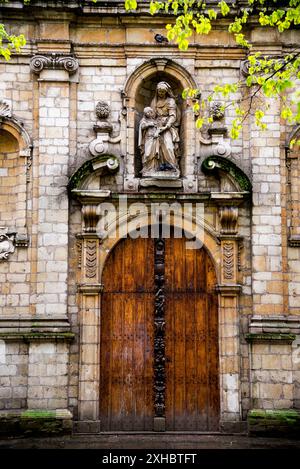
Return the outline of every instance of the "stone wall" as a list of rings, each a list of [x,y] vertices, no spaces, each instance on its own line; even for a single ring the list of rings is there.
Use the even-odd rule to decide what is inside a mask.
[[[112,16],[110,7],[96,6],[79,13],[71,7],[65,10],[28,7],[17,12],[10,3],[1,7],[7,27],[24,33],[28,40],[23,52],[13,56],[9,63],[1,62],[0,99],[8,103],[14,120],[5,117],[5,131],[0,127],[0,178],[5,181],[5,155],[9,139],[18,142],[13,168],[18,167],[1,186],[2,202],[8,197],[12,224],[5,216],[0,225],[17,233],[13,235],[14,250],[7,259],[0,261],[1,298],[0,303],[0,383],[0,409],[70,409],[76,419],[97,421],[97,399],[93,385],[95,374],[90,365],[96,366],[91,349],[99,346],[97,333],[91,337],[89,328],[97,328],[98,318],[89,320],[84,308],[98,310],[99,291],[84,293],[80,288],[85,281],[86,221],[82,213],[82,199],[76,200],[68,191],[68,183],[72,175],[91,159],[89,145],[95,139],[96,105],[100,99],[109,103],[112,131],[107,142],[107,153],[117,157],[119,166],[115,172],[101,172],[89,180],[85,189],[127,193],[143,201],[134,167],[134,97],[129,90],[138,88],[142,78],[149,81],[156,72],[164,77],[173,76],[183,86],[194,81],[205,98],[219,80],[232,83],[241,77],[241,62],[246,55],[222,28],[206,37],[193,37],[188,52],[179,52],[174,44],[164,45],[154,42],[154,32],[164,34],[165,18],[149,17],[143,12],[127,15],[119,6]],[[223,287],[221,251],[226,240],[234,244],[233,278],[220,291],[220,365],[222,372],[222,418],[225,423],[245,420],[248,409],[281,409],[300,408],[300,374],[298,361],[300,312],[299,305],[299,243],[288,244],[290,200],[287,191],[286,142],[292,131],[281,122],[279,102],[269,101],[265,119],[269,129],[261,131],[255,126],[253,112],[249,113],[239,139],[231,142],[225,132],[219,134],[220,142],[230,149],[228,159],[236,164],[252,182],[253,195],[238,202],[234,195],[228,196],[228,205],[238,205],[237,231],[232,234],[222,232],[219,208],[224,202],[211,194],[224,192],[223,174],[203,173],[200,165],[216,146],[208,132],[195,131],[192,112],[187,107],[185,161],[186,178],[180,191],[193,198],[210,196],[205,219],[220,244],[211,242],[219,284]],[[299,31],[268,38],[269,44],[265,44],[266,35],[254,27],[251,33],[257,47],[262,46],[273,55],[281,51],[281,43],[299,42]],[[266,336],[262,342],[247,339],[246,334],[267,334],[278,334],[276,342]],[[234,117],[234,110],[229,108],[220,126],[228,128]],[[70,55],[73,61],[70,66],[57,65],[52,53],[63,60]],[[33,61],[38,55],[49,58],[41,68]],[[295,334],[291,344],[286,342],[287,334]],[[100,270],[96,281],[101,284]],[[26,140],[22,127],[30,138]]]

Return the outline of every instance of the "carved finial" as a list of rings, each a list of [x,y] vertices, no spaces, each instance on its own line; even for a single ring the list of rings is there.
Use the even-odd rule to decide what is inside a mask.
[[[222,103],[217,101],[216,101],[212,103],[210,107],[210,113],[214,121],[217,121],[223,119],[225,114],[224,111],[224,107]]]
[[[11,108],[9,104],[9,103],[4,100],[0,100],[0,117],[11,117]]]
[[[108,103],[104,101],[99,101],[96,106],[96,114],[97,118],[101,121],[106,120],[109,116],[110,112],[110,108]]]

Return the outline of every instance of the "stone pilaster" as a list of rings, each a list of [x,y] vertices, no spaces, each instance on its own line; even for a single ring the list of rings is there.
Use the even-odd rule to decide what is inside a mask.
[[[238,257],[238,240],[237,233],[238,229],[237,225],[238,221],[238,207],[225,205],[221,204],[219,209],[221,248],[221,283],[218,287],[219,297],[219,316],[220,338],[220,378],[221,400],[221,425],[224,430],[236,429],[235,427],[241,419],[240,373],[240,353],[238,299],[241,288],[237,283]]]
[[[78,288],[80,296],[80,310],[79,314],[80,334],[80,347],[79,358],[80,362],[79,373],[79,387],[78,412],[79,422],[77,422],[77,431],[86,432],[96,432],[100,431],[99,410],[100,348],[100,320],[101,298],[100,294],[102,290],[102,286],[99,282],[99,239],[96,233],[96,227],[99,217],[97,213],[97,206],[92,204],[87,204],[82,206],[82,216],[83,220],[81,278],[81,282]]]
[[[34,164],[34,177],[38,180],[38,184],[35,188],[36,192],[37,226],[37,272],[36,313],[40,315],[54,315],[62,317],[67,315],[67,287],[68,265],[68,196],[66,188],[68,181],[69,135],[70,101],[70,76],[74,74],[78,67],[78,62],[74,57],[62,56],[52,54],[45,56],[37,55],[32,58],[30,65],[32,71],[38,75],[38,117],[39,139],[39,161]]]

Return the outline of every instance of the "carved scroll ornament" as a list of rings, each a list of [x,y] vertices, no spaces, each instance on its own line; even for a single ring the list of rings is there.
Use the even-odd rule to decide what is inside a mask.
[[[67,71],[67,72],[71,74],[76,72],[79,66],[78,61],[75,57],[69,56],[59,55],[54,53],[50,55],[36,55],[31,59],[30,64],[30,68],[34,73],[38,74],[44,69],[63,69]]]

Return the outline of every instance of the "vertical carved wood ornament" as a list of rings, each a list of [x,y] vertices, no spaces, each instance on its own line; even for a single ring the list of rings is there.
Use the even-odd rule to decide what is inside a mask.
[[[166,381],[165,362],[165,293],[164,289],[165,285],[165,241],[161,238],[155,239],[154,264],[155,286],[155,300],[154,323],[154,405],[155,417],[165,417],[165,391]]]

